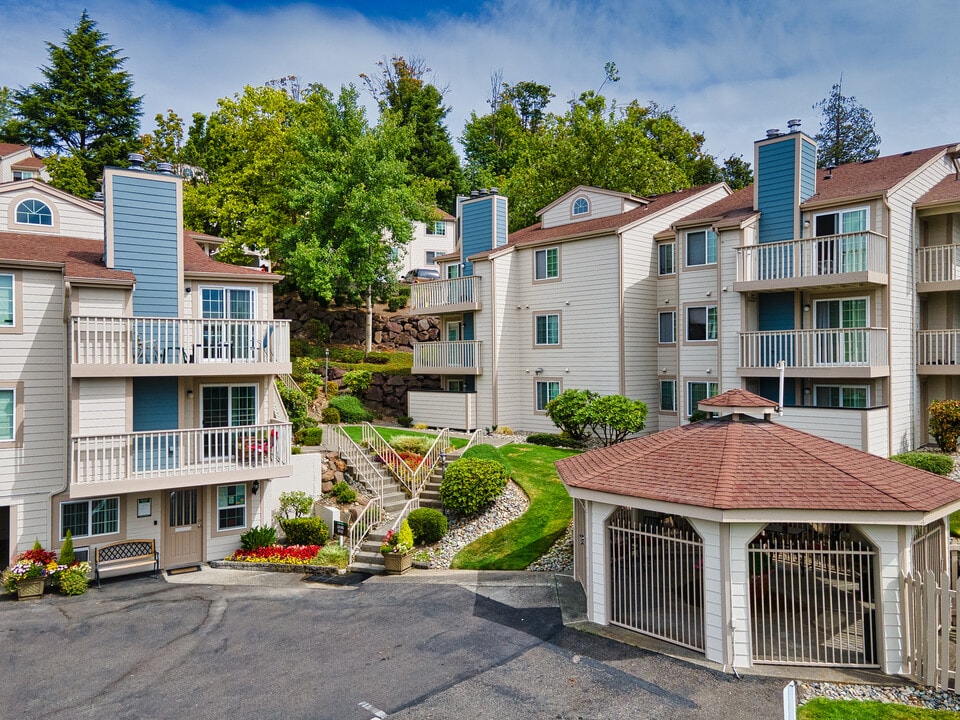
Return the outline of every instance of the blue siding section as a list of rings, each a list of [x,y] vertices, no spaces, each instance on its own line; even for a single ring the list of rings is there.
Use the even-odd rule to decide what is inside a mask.
[[[794,230],[794,218],[799,211],[795,201],[795,193],[798,170],[796,166],[796,144],[800,136],[795,134],[784,137],[781,141],[760,146],[758,152],[757,186],[758,190],[758,208],[761,213],[759,228],[759,239],[760,243],[792,240]]]
[[[493,249],[494,202],[499,196],[490,196],[477,199],[472,199],[462,205],[461,233],[461,258],[464,263],[464,275],[473,275],[473,264],[465,261],[470,255]]]
[[[770,400],[774,403],[779,402],[779,377],[774,378],[758,378],[758,394]],[[784,406],[796,406],[796,384],[793,379],[785,378],[784,387]]]
[[[497,196],[495,201],[496,213],[495,246],[500,247],[507,244],[508,235],[507,230],[507,202],[506,198]]]
[[[815,144],[807,138],[801,138],[801,160],[800,183],[800,202],[804,202],[816,193],[816,171],[817,153]]]
[[[465,312],[463,315],[462,332],[463,335],[462,340],[475,340],[475,333],[474,312]]]
[[[136,289],[133,296],[133,315],[138,316],[178,317],[179,311],[179,247],[180,231],[177,220],[177,185],[166,179],[161,180],[145,173],[143,177],[114,176],[112,180],[113,204],[113,216],[114,268],[131,270],[136,276]]]
[[[156,431],[177,429],[178,425],[178,378],[133,378],[133,431]],[[176,437],[159,437],[147,435],[134,437],[133,452],[133,466],[138,471],[147,471],[168,470],[177,467],[179,462],[179,450]]]
[[[792,291],[777,293],[763,293],[758,296],[758,331],[783,330],[794,330],[794,295]]]

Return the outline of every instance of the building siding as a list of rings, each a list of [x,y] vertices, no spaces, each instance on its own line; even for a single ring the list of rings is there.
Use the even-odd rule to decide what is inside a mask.
[[[796,183],[797,172],[796,161],[796,143],[799,135],[788,135],[776,142],[760,145],[757,149],[757,207],[761,211],[760,226],[760,243],[781,241],[793,239],[795,218],[798,212],[796,201],[797,196]]]

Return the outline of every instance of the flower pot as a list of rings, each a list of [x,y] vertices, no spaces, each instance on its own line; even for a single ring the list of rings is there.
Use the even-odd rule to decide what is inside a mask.
[[[387,575],[401,575],[409,571],[412,565],[412,553],[384,553],[383,556]]]
[[[17,585],[18,600],[41,598],[44,591],[45,579],[42,577],[37,578],[21,579]]]

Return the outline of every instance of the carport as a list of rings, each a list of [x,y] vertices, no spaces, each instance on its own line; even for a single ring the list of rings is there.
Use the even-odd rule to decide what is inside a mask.
[[[762,663],[878,667],[891,674],[903,673],[903,607],[898,574],[917,566],[944,566],[947,551],[945,517],[960,507],[960,483],[862,452],[776,423],[771,401],[738,388],[700,403],[719,416],[558,461],[557,468],[574,501],[575,575],[586,591],[590,621],[618,625],[703,652],[706,658],[726,666],[747,667]]]

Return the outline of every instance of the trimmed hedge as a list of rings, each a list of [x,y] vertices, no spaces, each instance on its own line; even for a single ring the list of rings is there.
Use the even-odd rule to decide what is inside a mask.
[[[508,478],[508,473],[502,465],[494,460],[471,458],[456,460],[447,469],[439,490],[440,499],[445,508],[462,515],[472,515],[487,507],[504,491]]]
[[[296,435],[296,440],[298,444],[310,446],[318,446],[322,444],[323,431],[322,428],[316,427],[310,427],[300,431]]]
[[[558,434],[542,433],[534,433],[526,437],[526,443],[551,447],[561,447],[575,449],[579,449],[585,446],[583,442],[574,439],[562,433]]]
[[[339,424],[341,421],[340,411],[335,407],[328,406],[321,411],[321,421],[325,424]]]
[[[469,448],[461,455],[461,459],[476,459],[491,460],[500,464],[509,475],[511,471],[510,463],[504,456],[497,447],[487,444],[475,445]]]
[[[286,538],[287,545],[316,545],[323,546],[329,538],[329,530],[320,517],[300,517],[298,518],[286,518],[279,521]]]
[[[414,536],[414,542],[418,545],[438,542],[447,533],[448,527],[447,517],[440,511],[433,508],[419,508],[410,512],[407,519]]]
[[[943,476],[949,475],[952,471],[954,467],[954,461],[950,456],[937,453],[921,452],[916,451],[903,453],[897,455],[891,456],[891,460],[913,467],[931,472]]]
[[[329,400],[329,407],[335,408],[339,413],[341,421],[345,423],[357,423],[371,420],[373,416],[363,405],[359,399],[350,395],[340,395]]]

